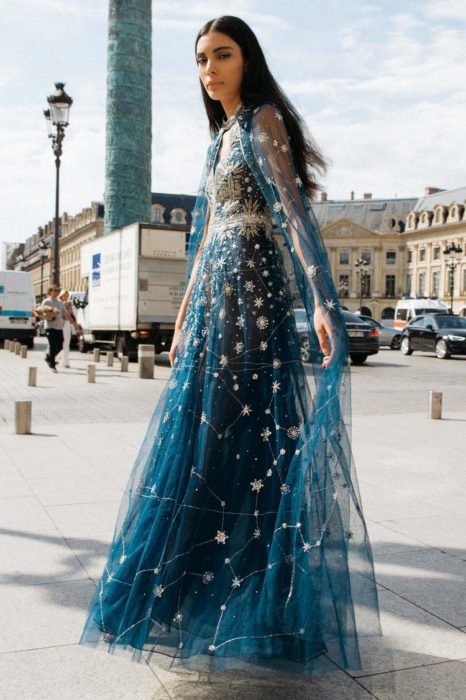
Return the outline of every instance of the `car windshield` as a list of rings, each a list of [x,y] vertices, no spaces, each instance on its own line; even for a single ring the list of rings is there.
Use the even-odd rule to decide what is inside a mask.
[[[436,315],[435,318],[436,323],[439,328],[458,329],[466,329],[466,317],[450,316],[442,316]]]

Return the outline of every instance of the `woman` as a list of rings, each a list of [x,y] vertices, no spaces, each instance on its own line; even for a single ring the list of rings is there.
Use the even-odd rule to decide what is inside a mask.
[[[136,660],[157,654],[157,664],[165,657],[193,668],[215,669],[270,666],[306,673],[318,671],[324,655],[347,668],[360,668],[358,636],[380,633],[372,556],[360,503],[349,438],[350,390],[347,336],[321,235],[307,197],[317,189],[311,170],[326,163],[304,133],[303,124],[270,73],[254,33],[244,21],[227,15],[208,22],[199,32],[194,46],[203,96],[212,136],[194,210],[188,254],[185,292],[170,353],[172,371],[150,421],[122,501],[105,569],[95,593],[80,643],[105,646],[110,653],[128,649]],[[308,373],[303,367],[292,303],[306,309],[310,328],[311,360]]]
[[[69,316],[63,323],[63,337],[62,360],[62,366],[66,368],[70,368],[69,359],[71,332],[71,328],[72,322],[77,332],[80,328],[80,327],[76,320],[73,310],[73,306],[69,298],[69,291],[63,288],[57,298],[64,304],[65,309]]]

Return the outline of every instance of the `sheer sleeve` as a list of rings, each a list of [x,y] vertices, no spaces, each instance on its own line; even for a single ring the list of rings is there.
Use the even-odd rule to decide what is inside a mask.
[[[291,150],[289,138],[282,115],[276,106],[271,104],[264,104],[255,110],[252,118],[251,131],[251,142],[255,160],[258,164],[263,178],[271,195],[273,214],[279,223],[287,244],[293,263],[297,285],[311,325],[314,308],[320,305],[328,327],[331,343],[337,357],[343,358],[348,353],[348,340],[343,317],[340,310],[338,297],[330,272],[328,258],[318,224],[296,168]]]

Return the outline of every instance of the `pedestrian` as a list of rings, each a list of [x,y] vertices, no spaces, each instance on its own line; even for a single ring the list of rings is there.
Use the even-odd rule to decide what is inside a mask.
[[[45,361],[52,371],[56,372],[56,358],[63,347],[63,324],[66,319],[72,324],[76,323],[66,309],[62,301],[57,298],[60,291],[60,287],[56,285],[51,285],[48,289],[47,295],[35,312],[39,317],[44,318],[45,332],[49,345],[49,349],[44,358]]]
[[[313,172],[326,164],[316,145],[307,137],[301,118],[272,76],[255,34],[243,20],[230,15],[208,21],[196,36],[195,49],[201,92],[212,136],[195,204],[187,257],[186,284],[170,352],[171,373],[151,417],[124,494],[104,569],[92,598],[80,644],[105,647],[112,654],[126,649],[136,661],[155,658],[203,670],[270,668],[306,674],[326,668],[360,668],[359,638],[380,634],[378,599],[371,551],[352,458],[349,430],[351,402],[348,337],[323,240],[310,201],[318,186]],[[306,369],[302,362],[293,304],[306,308],[312,359]]]
[[[71,330],[72,324],[77,331],[81,330],[77,321],[73,309],[73,305],[70,299],[69,290],[63,289],[59,292],[58,298],[64,305],[65,310],[69,315],[69,317],[64,319],[63,324],[63,337],[62,360],[62,366],[65,368],[70,368],[69,360],[70,344],[72,334]]]

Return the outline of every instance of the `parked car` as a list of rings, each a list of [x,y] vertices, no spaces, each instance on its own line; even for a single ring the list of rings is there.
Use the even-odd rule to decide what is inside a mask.
[[[379,344],[378,340],[379,332],[373,325],[369,324],[359,316],[348,311],[342,310],[346,328],[349,338],[349,352],[352,363],[356,365],[363,364],[369,355],[378,353],[379,349]],[[294,311],[301,351],[301,358],[303,362],[311,362],[312,350],[309,339],[309,330],[305,308],[296,308]]]
[[[379,346],[388,347],[393,350],[397,350],[400,348],[401,336],[401,331],[393,327],[384,326],[383,324],[369,316],[357,314],[359,317],[379,330]]]
[[[447,359],[453,355],[466,355],[466,318],[451,314],[440,314],[436,313],[415,318],[403,329],[401,337],[401,350],[404,355],[411,355],[414,351],[435,352],[438,359]]]

